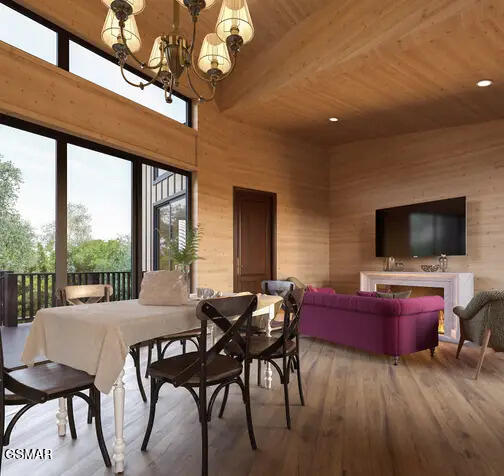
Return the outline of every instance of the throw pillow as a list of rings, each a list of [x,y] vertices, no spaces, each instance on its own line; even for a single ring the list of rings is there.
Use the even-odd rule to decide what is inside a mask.
[[[306,290],[308,292],[318,293],[325,294],[336,294],[335,290],[331,288],[316,288],[311,285],[307,285]]]
[[[141,284],[141,288],[139,296],[139,303],[143,305],[161,306],[178,305],[188,304],[188,293],[187,284],[182,273],[178,271],[170,271],[162,270],[160,271],[153,271],[145,273]]]
[[[412,291],[410,290],[408,291],[399,292],[391,293],[384,293],[378,292],[376,293],[378,298],[395,299],[408,299],[411,295]]]
[[[377,292],[370,292],[362,291],[358,291],[357,294],[357,296],[366,297],[372,297],[376,298],[377,296]]]

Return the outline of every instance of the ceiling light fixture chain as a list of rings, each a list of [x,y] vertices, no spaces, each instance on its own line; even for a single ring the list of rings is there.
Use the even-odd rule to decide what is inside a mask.
[[[204,38],[198,58],[194,58],[198,18],[203,11],[213,6],[217,0],[173,0],[173,14],[171,31],[156,38],[148,62],[143,62],[135,54],[141,49],[141,42],[135,18],[145,7],[146,0],[101,0],[110,8],[102,32],[102,40],[113,49],[118,60],[122,76],[129,85],[142,89],[156,82],[163,84],[165,101],[171,104],[174,88],[178,87],[182,76],[186,71],[188,83],[199,102],[206,102],[214,99],[218,83],[229,76],[234,70],[241,47],[252,40],[254,33],[252,21],[246,0],[223,0],[216,26],[215,32],[207,34]],[[128,79],[124,70],[129,57],[142,68],[153,71],[153,77],[150,81],[135,83]],[[189,46],[184,35],[180,33],[180,5],[186,8],[192,18],[193,28],[191,42]],[[208,84],[211,94],[207,97],[200,94],[193,83],[191,72]]]

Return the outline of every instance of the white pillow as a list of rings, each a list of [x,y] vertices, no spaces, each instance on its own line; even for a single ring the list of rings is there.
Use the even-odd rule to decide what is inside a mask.
[[[139,303],[143,305],[163,306],[188,304],[188,291],[187,284],[182,273],[178,271],[170,271],[162,270],[160,271],[154,271],[146,272],[141,283],[141,289],[139,297]]]

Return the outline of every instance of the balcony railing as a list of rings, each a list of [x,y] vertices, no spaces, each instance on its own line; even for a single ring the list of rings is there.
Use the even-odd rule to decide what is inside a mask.
[[[0,318],[3,325],[14,326],[20,323],[32,321],[38,310],[59,305],[57,301],[56,278],[55,273],[14,273],[6,271],[0,271]],[[67,281],[69,285],[98,284],[110,284],[113,288],[112,300],[126,300],[132,298],[131,289],[131,271],[112,271],[110,272],[94,272],[68,273]]]

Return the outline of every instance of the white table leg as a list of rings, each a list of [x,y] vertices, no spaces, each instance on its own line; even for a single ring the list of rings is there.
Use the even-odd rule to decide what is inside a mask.
[[[209,330],[210,334],[210,338],[211,346],[213,347],[215,344],[215,325],[211,324]]]
[[[56,414],[57,425],[58,429],[58,435],[63,438],[66,434],[67,414],[66,402],[65,398],[59,398],[59,405],[58,410]]]
[[[266,362],[264,373],[264,385],[266,389],[272,389],[272,370],[270,362]],[[275,305],[270,305],[269,310],[267,323],[266,332],[267,337],[271,337],[271,323],[275,316]]]
[[[125,447],[125,442],[123,437],[124,417],[124,413],[125,391],[123,379],[124,375],[124,370],[122,370],[113,387],[114,412],[115,430],[115,439],[113,447],[113,467],[114,473],[120,473],[124,471]]]

